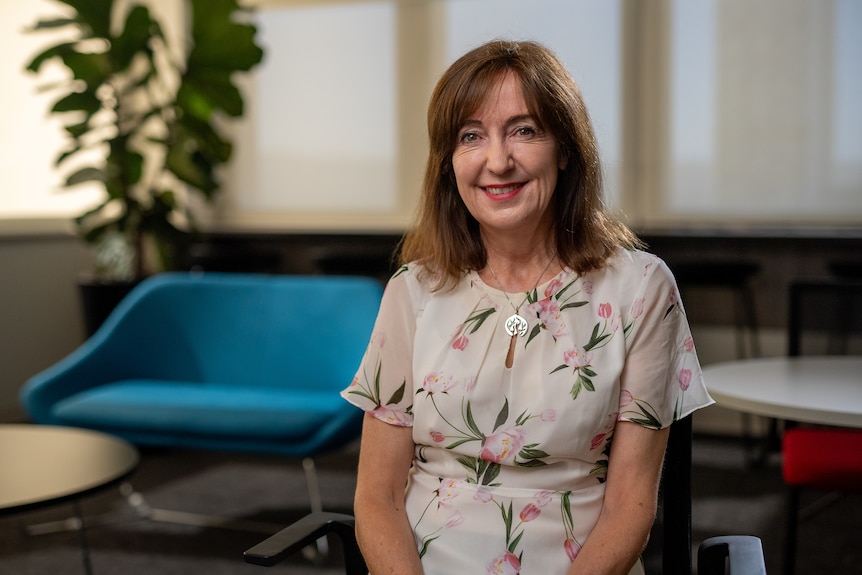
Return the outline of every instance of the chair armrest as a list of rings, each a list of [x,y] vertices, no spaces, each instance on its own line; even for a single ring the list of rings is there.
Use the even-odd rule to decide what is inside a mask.
[[[727,572],[733,575],[766,575],[766,570],[761,540],[753,536],[734,535],[736,536],[720,536],[707,539],[700,544],[698,551],[698,575],[724,575],[727,562],[729,568]]]
[[[256,565],[273,566],[283,559],[299,551],[331,532],[340,538],[343,544],[346,575],[367,575],[368,572],[356,541],[355,532],[355,521],[352,515],[324,512],[319,512],[308,515],[244,552],[245,561]]]

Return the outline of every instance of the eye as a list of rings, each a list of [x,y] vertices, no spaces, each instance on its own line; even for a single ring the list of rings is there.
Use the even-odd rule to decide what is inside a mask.
[[[531,126],[519,126],[515,131],[516,135],[521,136],[533,136],[537,134],[537,130]]]
[[[471,143],[477,141],[479,137],[477,133],[468,131],[461,134],[458,139],[458,143]]]

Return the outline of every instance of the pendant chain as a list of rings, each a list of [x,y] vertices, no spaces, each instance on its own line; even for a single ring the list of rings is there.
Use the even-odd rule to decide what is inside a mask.
[[[519,314],[519,310],[529,298],[529,294],[537,288],[542,278],[549,268],[551,264],[556,258],[556,250],[545,267],[539,275],[533,288],[527,292],[523,301],[516,307],[509,298],[506,290],[499,279],[489,260],[486,262],[491,273],[507,301],[514,311],[514,315],[509,318],[504,326],[507,334],[513,336],[517,334],[522,337],[526,334],[528,327],[527,321]]]

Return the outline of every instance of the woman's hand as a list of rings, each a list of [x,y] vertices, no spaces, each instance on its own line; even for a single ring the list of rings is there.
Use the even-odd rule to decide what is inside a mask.
[[[622,421],[616,424],[611,449],[604,502],[599,519],[569,571],[569,575],[584,574],[595,575],[627,574],[644,550],[656,515],[658,491],[664,454],[670,429],[653,430],[635,423]]]
[[[372,575],[422,575],[422,569],[414,537],[405,510],[405,490],[409,470],[412,464],[414,449],[411,427],[402,427],[385,423],[367,413],[364,418],[358,470],[358,479],[354,505],[357,538],[367,565]]]

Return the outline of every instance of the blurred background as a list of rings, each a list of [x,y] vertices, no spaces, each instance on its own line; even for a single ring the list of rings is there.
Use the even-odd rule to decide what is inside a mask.
[[[763,354],[784,354],[786,286],[790,279],[828,274],[832,264],[859,260],[862,226],[862,2],[855,0],[344,0],[250,0],[265,61],[241,80],[247,108],[243,119],[226,125],[236,144],[217,203],[201,207],[199,216],[208,235],[193,251],[195,268],[278,273],[362,273],[385,278],[391,266],[388,258],[416,205],[426,151],[425,112],[430,91],[443,69],[465,50],[494,37],[540,40],[560,54],[581,87],[594,121],[604,161],[608,201],[668,263],[746,258],[758,267],[753,286]],[[52,162],[62,147],[60,123],[46,113],[51,101],[24,67],[46,40],[23,30],[56,9],[58,3],[39,1],[0,4],[0,71],[4,78],[0,99],[0,345],[0,421],[21,418],[16,392],[26,379],[74,349],[86,337],[75,284],[93,256],[72,231],[70,217],[97,201],[99,189],[64,190]],[[704,364],[737,356],[734,320],[722,293],[686,298]],[[182,39],[185,10],[179,0],[153,0],[148,4],[170,24],[167,34]]]

